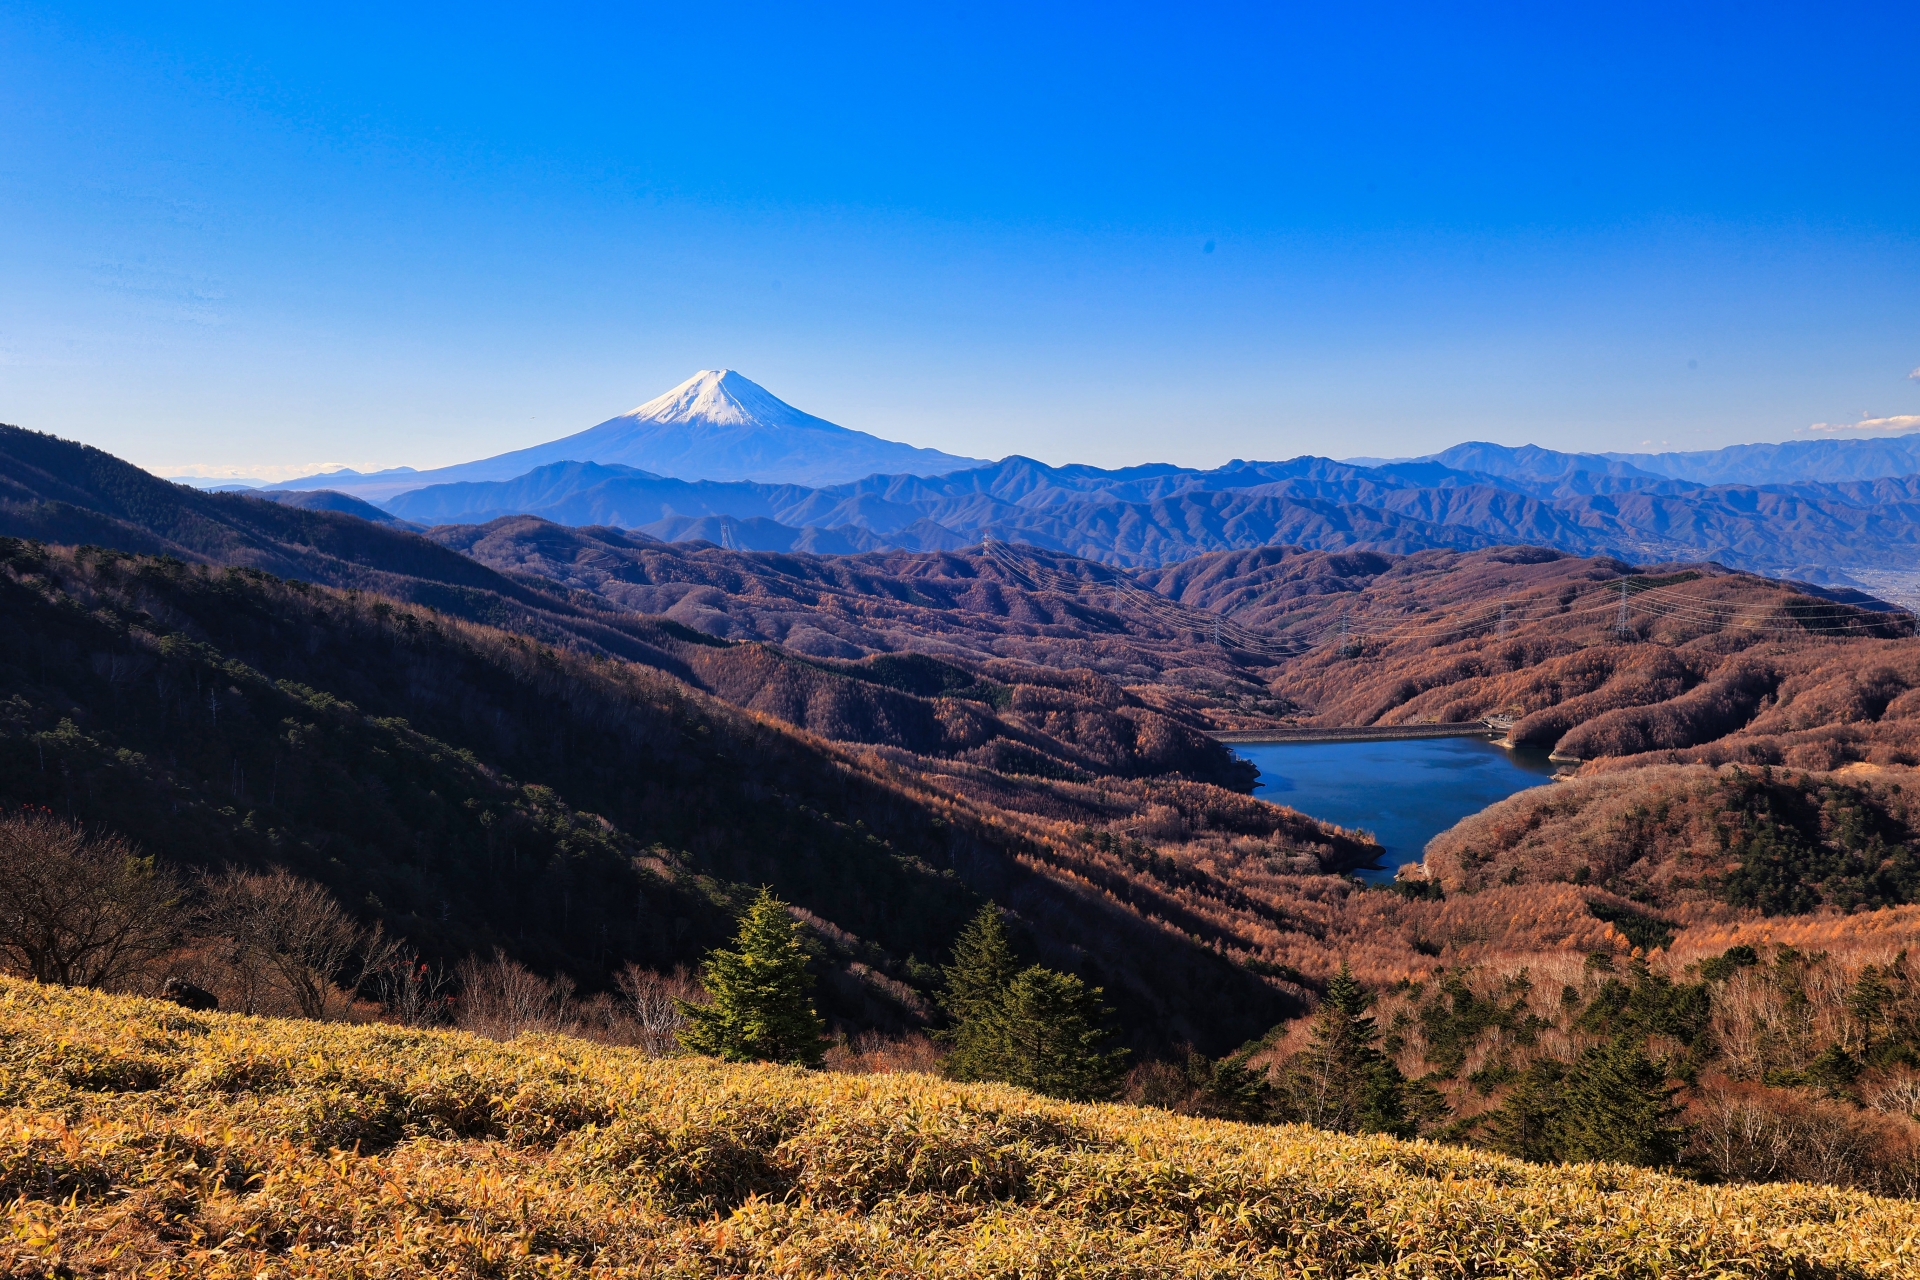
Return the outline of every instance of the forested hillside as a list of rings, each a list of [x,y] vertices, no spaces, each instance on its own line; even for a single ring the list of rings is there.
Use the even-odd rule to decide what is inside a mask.
[[[1461,723],[1492,715],[1517,721],[1512,740],[1575,758],[1663,753],[1654,759],[1743,759],[1825,769],[1856,760],[1917,759],[1900,697],[1920,684],[1911,618],[1865,596],[1730,572],[1717,565],[1636,567],[1608,559],[1578,559],[1538,547],[1409,555],[1307,552],[1281,547],[1209,556],[1132,578],[1101,565],[1024,548],[832,557],[749,553],[633,541],[612,530],[575,530],[522,517],[479,527],[435,529],[433,536],[508,573],[538,575],[609,603],[679,621],[710,634],[775,641],[792,652],[845,657],[905,650],[943,654],[977,672],[1004,660],[1099,671],[1140,701],[1186,723],[1220,729]]]
[[[1181,566],[1151,579],[1168,596],[1219,610],[1250,630],[1300,641],[1304,650],[1269,681],[1270,696],[1295,704],[1312,724],[1347,726],[1457,723],[1494,715],[1514,722],[1508,740],[1574,759],[1737,760],[1830,769],[1852,761],[1920,761],[1905,692],[1920,685],[1920,654],[1910,617],[1855,593],[1834,593],[1701,565],[1639,570],[1616,561],[1573,559],[1540,549],[1511,548],[1467,555],[1294,557],[1280,548]]]
[[[1920,856],[1916,856],[1915,802],[1920,800],[1913,773],[1857,765],[1834,775],[1761,767],[1691,765],[1584,773],[1552,787],[1521,793],[1463,821],[1431,842],[1422,869],[1426,878],[1455,892],[1497,884],[1562,882],[1594,885],[1660,908],[1715,902],[1775,915],[1805,913],[1824,907],[1842,911],[1871,910],[1920,901]]]
[[[169,556],[187,563],[257,569],[280,576],[415,602],[467,620],[503,626],[550,643],[647,660],[659,658],[658,642],[675,628],[572,598],[539,578],[505,576],[413,533],[323,506],[262,500],[234,493],[204,493],[169,483],[102,451],[55,437],[0,424],[0,536],[65,545],[94,545],[132,553]]]
[[[830,926],[817,940],[842,978],[833,1011],[857,1024],[907,1025],[923,1017],[930,964],[984,892],[1028,918],[1035,951],[1104,982],[1137,1035],[1220,1046],[1257,1034],[1288,1008],[1288,989],[1217,955],[1211,940],[1245,935],[1248,907],[1222,859],[1335,871],[1368,859],[1375,846],[1204,782],[1095,776],[1054,780],[882,747],[850,751],[735,708],[660,670],[599,654],[573,652],[369,595],[101,550],[65,552],[6,542],[0,655],[0,803],[32,803],[128,834],[150,852],[184,864],[288,865],[430,950],[453,956],[495,945],[593,984],[627,958],[657,964],[695,958],[720,935],[744,887],[765,882]]]
[[[1195,730],[1205,722],[1175,710],[1171,717],[1093,675],[1070,676],[1015,661],[996,663],[985,679],[952,667],[886,668],[811,662],[772,650],[732,648],[669,618],[636,615],[630,601],[599,598],[510,562],[499,573],[411,533],[322,508],[314,495],[277,495],[274,503],[233,494],[201,494],[154,478],[102,452],[8,427],[0,432],[0,455],[15,467],[0,498],[0,534],[92,543],[127,551],[163,550],[190,561],[255,568],[330,585],[367,590],[518,632],[561,647],[638,661],[824,736],[965,759],[1016,772],[1056,776],[1172,774],[1242,788],[1250,785],[1250,771]],[[859,647],[808,645],[803,634],[776,635],[801,655],[858,657]]]
[[[1341,877],[1375,846],[1219,787],[1167,779],[1050,779],[885,747],[839,748],[738,710],[654,669],[559,649],[368,596],[103,552],[57,553],[15,543],[6,552],[4,802],[32,802],[131,834],[151,852],[187,864],[289,865],[419,944],[453,956],[495,944],[592,985],[626,957],[661,964],[693,958],[719,938],[744,886],[767,882],[817,919],[831,1012],[854,1025],[908,1026],[925,1014],[931,964],[983,892],[1016,909],[1033,954],[1104,985],[1132,1034],[1225,1051],[1293,1011],[1344,957],[1369,981],[1513,950],[1606,946],[1608,895],[1587,892],[1515,911],[1497,900],[1417,901]]]

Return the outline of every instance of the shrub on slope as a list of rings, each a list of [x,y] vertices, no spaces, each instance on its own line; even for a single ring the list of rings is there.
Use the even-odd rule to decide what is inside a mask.
[[[1667,1278],[1910,1276],[1920,1235],[1920,1208],[1851,1192],[1795,1186],[1706,1191],[1680,1180],[1613,1166],[1540,1167],[1431,1145],[1185,1119],[1131,1108],[1048,1103],[1008,1088],[943,1084],[918,1076],[850,1077],[647,1057],[553,1037],[499,1045],[463,1036],[186,1014],[172,1006],[6,982],[0,989],[6,1111],[0,1113],[0,1186],[10,1203],[0,1266],[13,1275],[334,1276],[432,1274],[486,1276],[1198,1276],[1572,1275]]]

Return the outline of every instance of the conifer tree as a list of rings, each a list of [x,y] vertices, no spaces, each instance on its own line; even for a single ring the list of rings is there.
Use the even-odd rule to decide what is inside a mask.
[[[1563,1108],[1562,1086],[1567,1072],[1566,1064],[1551,1058],[1541,1058],[1528,1067],[1491,1118],[1487,1134],[1488,1145],[1494,1150],[1526,1160],[1545,1163],[1559,1159],[1560,1122]]]
[[[1875,1045],[1875,1034],[1885,1019],[1887,1007],[1894,1002],[1894,992],[1878,965],[1868,965],[1863,970],[1861,976],[1847,996],[1846,1007],[1854,1022],[1862,1061],[1869,1060]]]
[[[945,968],[946,986],[940,1002],[955,1023],[939,1035],[951,1048],[943,1066],[950,1078],[973,1081],[1007,1079],[1008,1068],[991,1015],[1011,986],[1017,967],[998,907],[989,901],[965,927],[954,945],[954,962]]]
[[[1313,1023],[1310,1046],[1294,1060],[1292,1075],[1292,1110],[1306,1123],[1344,1133],[1374,1132],[1411,1137],[1415,1128],[1405,1112],[1405,1079],[1393,1062],[1373,1046],[1379,1034],[1368,1011],[1371,999],[1344,963],[1330,980]]]
[[[1018,969],[998,907],[989,901],[963,929],[955,943],[953,963],[943,969],[947,984],[940,1003],[958,1022],[977,1016],[998,1000],[1010,984]]]
[[[1639,1041],[1630,1036],[1620,1036],[1608,1043],[1586,1049],[1568,1071],[1560,1090],[1560,1106],[1552,1124],[1554,1158],[1567,1161],[1608,1160],[1658,1168],[1676,1163],[1686,1139],[1686,1130],[1675,1122],[1679,1113],[1661,1070],[1646,1056]]]
[[[824,1054],[823,1025],[807,996],[813,978],[808,974],[797,923],[789,915],[786,904],[764,886],[741,919],[735,950],[718,949],[709,955],[701,974],[712,999],[707,1005],[678,1002],[689,1023],[679,1036],[683,1045],[692,1051],[732,1061],[774,1061],[816,1065]]]
[[[1033,966],[1018,973],[999,1001],[986,1012],[980,1037],[995,1069],[990,1077],[1054,1097],[1081,1102],[1111,1098],[1118,1090],[1128,1050],[1106,1048],[1109,1040],[1100,988],[1087,988],[1079,977]]]
[[[1186,1074],[1194,1093],[1192,1104],[1194,1114],[1238,1121],[1260,1121],[1268,1119],[1272,1110],[1272,1089],[1266,1068],[1255,1069],[1248,1065],[1249,1051],[1242,1051],[1227,1058],[1211,1060],[1196,1052],[1189,1052]]]
[[[957,1080],[1006,1082],[1057,1097],[1081,1100],[1107,1098],[1117,1091],[1126,1050],[1108,1048],[1100,988],[1087,989],[1078,977],[1035,966],[1019,971],[998,907],[989,902],[965,927],[954,945],[954,962],[945,968],[946,988],[940,1003],[955,1021],[941,1036],[952,1048],[941,1066],[948,1076]]]

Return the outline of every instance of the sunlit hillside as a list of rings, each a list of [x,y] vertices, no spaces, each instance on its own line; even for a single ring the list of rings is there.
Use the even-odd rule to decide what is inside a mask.
[[[345,1276],[350,1275],[572,1276],[735,1275],[1037,1276],[1554,1275],[1698,1277],[1912,1276],[1920,1250],[1920,1205],[1798,1185],[1716,1190],[1608,1165],[1543,1167],[1427,1144],[1195,1120],[1126,1107],[1055,1104],[1009,1088],[955,1085],[910,1075],[856,1077],[656,1058],[556,1037],[498,1044],[458,1034],[192,1014],[170,1005],[6,981],[0,985],[4,1150],[0,1163],[10,1222],[0,1261],[7,1275]]]

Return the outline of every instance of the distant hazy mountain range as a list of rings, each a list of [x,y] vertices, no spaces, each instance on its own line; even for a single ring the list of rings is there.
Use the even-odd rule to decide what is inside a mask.
[[[1862,481],[1920,473],[1920,434],[1902,437],[1859,440],[1820,440],[1730,446],[1719,450],[1657,454],[1605,454],[1608,459],[1625,462],[1646,473],[1708,484],[1792,484],[1810,480],[1828,482]]]
[[[536,468],[558,462],[590,462],[639,468],[664,474],[720,481],[740,480],[818,485],[844,482],[881,472],[933,475],[979,465],[984,461],[891,441],[842,427],[798,410],[732,370],[704,370],[657,398],[579,433],[539,445],[464,464],[425,471],[402,467],[373,473],[333,472],[268,486],[280,490],[330,489],[377,502],[425,485],[512,480]]]
[[[1665,478],[1703,485],[1761,485],[1860,481],[1920,474],[1920,434],[1901,437],[1846,440],[1833,439],[1738,445],[1715,450],[1653,454],[1613,453],[1564,453],[1532,446],[1512,447],[1475,442],[1462,444],[1420,459],[1349,458],[1348,464],[1371,467],[1432,460],[1453,468],[1515,478],[1547,479],[1577,472],[1641,482]]]
[[[990,535],[1128,566],[1159,566],[1204,553],[1286,543],[1319,550],[1362,549],[1399,553],[1523,543],[1638,561],[1713,559],[1740,568],[1826,581],[1847,568],[1912,571],[1920,561],[1920,437],[1751,445],[1694,453],[1598,454],[1469,442],[1417,460],[1234,462],[1218,468],[1049,466],[1017,455],[992,464],[879,439],[805,414],[733,371],[706,371],[629,413],[563,439],[455,467],[312,476],[256,492],[258,496],[368,515],[373,503],[393,518],[423,527],[532,515],[570,526],[614,526],[666,541],[708,540],[745,549],[833,553],[957,549]]]
[[[1110,470],[1082,466],[1050,467],[1025,457],[936,477],[872,476],[855,483],[820,487],[678,480],[631,468],[585,463],[553,463],[510,481],[429,486],[384,503],[392,514],[420,525],[475,524],[524,513],[572,526],[615,526],[669,541],[704,539],[745,549],[835,553],[893,548],[931,550],[972,545],[988,535],[1130,566],[1163,565],[1205,552],[1281,544],[1324,550],[1353,548],[1401,553],[1437,548],[1464,550],[1523,543],[1636,561],[1714,559],[1733,567],[1825,580],[1844,567],[1920,567],[1920,476],[1834,484],[1708,486],[1660,477],[1602,457],[1474,444],[1439,456],[1476,463],[1471,472],[1435,459],[1362,468],[1312,456],[1274,463],[1236,462],[1207,471],[1162,465]]]

